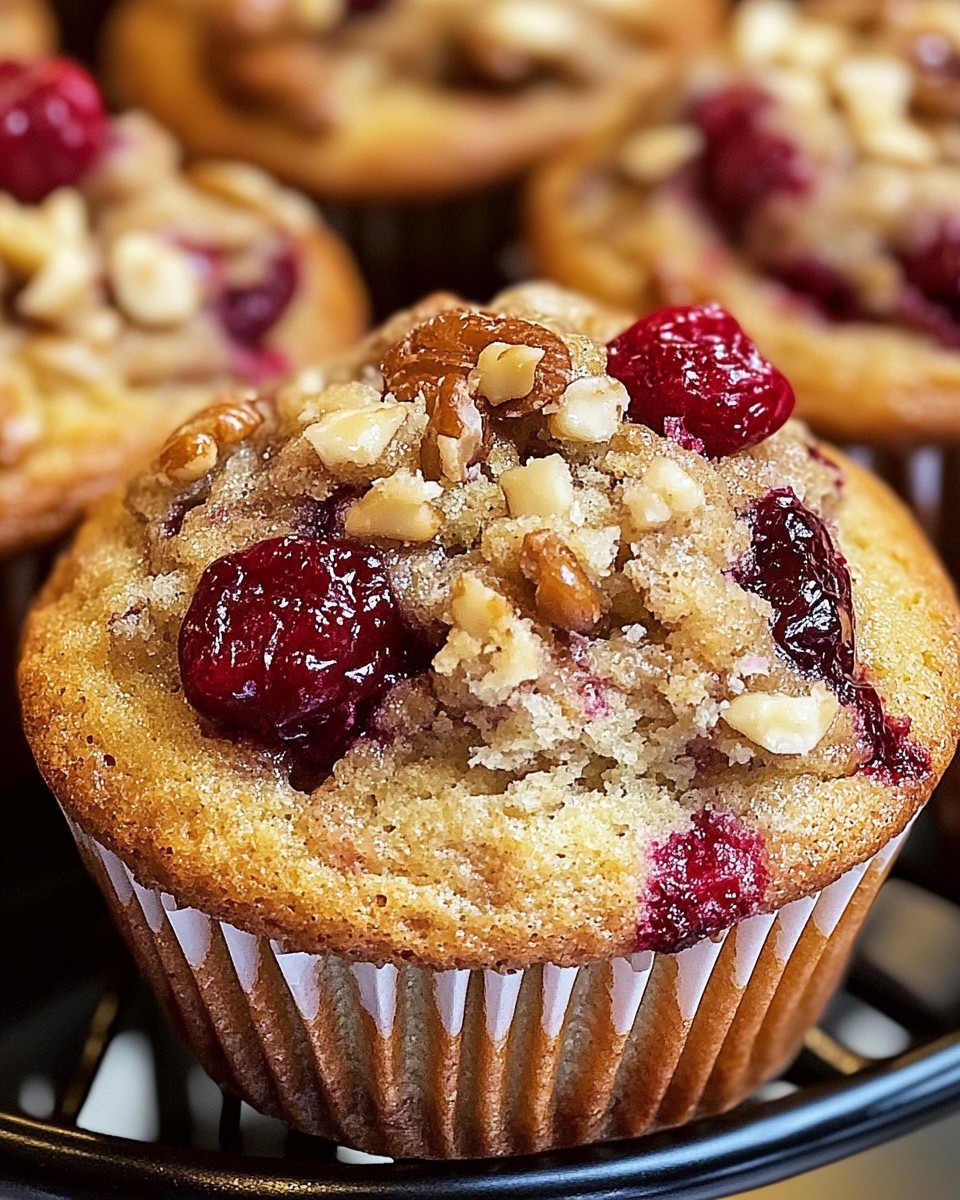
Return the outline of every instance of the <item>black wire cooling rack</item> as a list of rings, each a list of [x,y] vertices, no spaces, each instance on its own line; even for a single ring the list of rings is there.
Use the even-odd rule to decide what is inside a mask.
[[[7,965],[0,1012],[0,1197],[75,1200],[232,1197],[511,1197],[620,1200],[653,1197],[711,1200],[819,1166],[903,1134],[960,1107],[960,986],[946,998],[899,976],[896,958],[870,930],[839,997],[769,1098],[756,1098],[729,1114],[639,1139],[562,1152],[493,1161],[351,1165],[338,1161],[335,1145],[281,1129],[271,1158],[250,1146],[238,1100],[221,1097],[217,1149],[199,1149],[187,1091],[189,1074],[200,1070],[176,1042],[138,979],[76,859],[53,802],[34,781],[7,793],[15,833],[4,841],[0,878],[0,960]],[[146,1040],[152,1053],[159,1130],[155,1142],[140,1142],[80,1130],[77,1120],[113,1040],[134,1029]],[[952,875],[929,818],[913,833],[893,881],[881,896],[879,930],[900,922],[915,942],[910,906],[932,904],[951,936],[934,944],[948,957],[960,943],[960,913],[951,896]],[[898,1053],[889,1058],[866,1052],[848,1032],[865,1013],[896,1032]],[[41,1073],[49,1082],[53,1110],[41,1120],[18,1112],[24,1081]]]

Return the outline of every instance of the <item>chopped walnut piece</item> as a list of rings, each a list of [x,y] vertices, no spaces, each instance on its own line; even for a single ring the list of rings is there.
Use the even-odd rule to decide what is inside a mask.
[[[522,466],[511,468],[500,475],[499,482],[506,498],[510,514],[515,517],[528,516],[546,517],[565,514],[570,510],[574,497],[572,478],[569,466],[561,456],[554,454],[541,459],[534,459]]]
[[[525,535],[521,551],[520,564],[522,572],[536,586],[535,601],[538,614],[555,627],[573,632],[586,633],[597,623],[602,613],[600,593],[584,571],[574,553],[559,536],[551,532],[542,530]]]
[[[497,417],[526,416],[558,401],[570,380],[572,366],[569,350],[559,337],[543,327],[517,318],[502,318],[468,309],[458,308],[445,311],[414,327],[384,355],[382,370],[386,389],[402,401],[415,399],[421,393],[428,397],[444,379],[453,376],[465,379],[475,387],[480,387],[479,373],[475,375],[482,352],[494,343],[502,343],[508,347],[529,347],[543,352],[533,369],[531,386],[524,395],[505,399],[496,406]]]
[[[193,483],[214,468],[224,450],[240,444],[259,428],[264,418],[254,404],[238,400],[213,406],[196,415],[174,432],[160,451],[158,480],[169,483]]]
[[[509,401],[521,400],[529,395],[534,388],[536,369],[546,353],[542,348],[496,341],[486,346],[480,353],[475,370],[469,378],[475,383],[477,393],[495,407]]]
[[[803,754],[811,752],[825,736],[839,711],[839,700],[823,686],[816,686],[811,694],[804,696],[793,696],[777,693],[746,693],[732,699],[722,715],[728,725],[771,753],[781,755]]]
[[[183,324],[198,312],[204,300],[198,273],[188,253],[152,234],[136,232],[130,232],[117,239],[110,248],[109,269],[110,280],[119,305],[137,323],[150,327]]]
[[[426,482],[420,475],[402,469],[387,478],[378,480],[370,490],[350,507],[345,518],[345,531],[349,537],[382,538],[413,543],[430,542],[441,528],[440,514],[432,503],[439,495],[442,489],[436,483]]]
[[[548,427],[552,437],[572,442],[591,443],[608,441],[619,430],[623,414],[629,405],[629,396],[623,384],[608,375],[582,377],[573,381],[561,396],[557,411],[549,414]]]
[[[304,436],[311,444],[326,467],[332,470],[345,465],[370,466],[379,460],[405,421],[411,408],[409,404],[379,403],[356,408],[336,408],[322,415],[318,421],[305,429]]]
[[[482,415],[463,377],[452,375],[443,379],[437,389],[427,396],[428,423],[421,447],[420,461],[424,477],[433,480],[445,479],[453,483],[466,481],[470,466],[482,460],[487,442],[487,433]]]

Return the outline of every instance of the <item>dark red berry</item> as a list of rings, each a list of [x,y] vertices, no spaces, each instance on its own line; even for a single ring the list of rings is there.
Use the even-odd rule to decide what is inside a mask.
[[[292,250],[286,249],[273,259],[265,276],[259,283],[246,287],[229,287],[222,291],[216,303],[216,310],[223,327],[233,341],[244,347],[257,348],[277,323],[293,299],[297,290],[299,275],[297,260]]]
[[[846,321],[865,318],[865,314],[857,292],[849,282],[830,265],[812,255],[786,262],[768,264],[765,269],[768,274],[793,291],[807,298],[822,315],[834,321]]]
[[[314,540],[292,537],[270,539],[216,561],[203,572],[181,628],[179,642],[180,670],[186,697],[196,710],[228,730],[244,731],[271,748],[293,750],[317,768],[331,766],[351,744],[390,685],[421,670],[416,641],[405,627],[392,592],[386,565],[378,551],[342,540]]]
[[[0,62],[0,188],[24,203],[38,203],[58,187],[77,184],[98,159],[106,144],[109,126],[101,95],[90,74],[66,59],[54,58],[30,63],[9,61]]]
[[[775,643],[787,659],[804,675],[823,680],[835,689],[853,674],[855,663],[854,617],[850,576],[845,561],[834,546],[824,522],[800,502],[791,489],[776,489],[767,493],[748,507],[746,518],[752,529],[751,547],[735,568],[732,576],[742,588],[766,599],[773,607],[772,630]]]
[[[643,915],[637,931],[637,949],[669,953],[691,946],[706,937],[715,935],[760,911],[766,888],[768,872],[763,839],[758,832],[748,829],[731,813],[706,809],[694,814],[691,829],[673,835],[653,847],[650,859],[650,877],[641,899]]]
[[[630,396],[627,419],[647,426],[713,458],[726,456],[760,443],[779,429],[792,414],[795,402],[794,391],[782,373],[768,362],[734,319],[717,304],[699,306],[667,308],[638,321],[608,345],[608,372],[624,384]],[[695,438],[700,448],[688,441]]]
[[[705,145],[699,164],[699,184],[704,200],[721,225],[736,235],[758,205],[775,193],[801,194],[809,188],[811,171],[799,149],[791,140],[773,128],[771,118],[775,111],[774,103],[766,93],[751,85],[737,84],[702,98],[694,109],[693,118],[703,134]]]
[[[346,10],[349,15],[360,15],[375,12],[386,7],[391,0],[346,0]]]
[[[775,489],[751,503],[744,515],[752,530],[751,547],[731,572],[738,585],[768,601],[772,607],[771,628],[776,648],[801,674],[828,684],[842,704],[855,708],[864,757],[860,770],[877,775],[889,783],[921,778],[929,772],[930,760],[927,749],[909,738],[910,719],[886,716],[881,697],[856,665],[856,637],[850,573],[824,522],[801,503],[791,489]]]
[[[960,217],[943,220],[935,227],[916,231],[910,242],[898,251],[906,283],[901,295],[897,316],[900,322],[908,327],[931,336],[943,345],[954,348],[960,345]]]

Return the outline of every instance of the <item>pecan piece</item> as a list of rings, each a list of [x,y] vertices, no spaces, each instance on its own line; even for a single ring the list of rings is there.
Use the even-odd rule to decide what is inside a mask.
[[[482,397],[484,393],[483,369],[478,370],[478,363],[484,351],[495,342],[504,346],[494,357],[498,361],[513,348],[524,346],[535,353],[523,355],[524,366],[529,368],[529,388],[521,395],[505,394],[500,390],[486,402],[495,406],[497,415],[503,417],[523,417],[557,402],[570,381],[571,359],[567,347],[557,335],[543,327],[517,318],[505,318],[464,308],[442,312],[413,328],[385,354],[382,368],[386,389],[394,393],[398,400],[413,400],[421,391],[429,396],[448,375],[462,378]]]
[[[238,400],[216,405],[202,411],[178,428],[167,440],[160,452],[158,463],[160,481],[168,483],[191,483],[201,478],[216,466],[221,453],[247,439],[264,421],[263,415],[253,403]]]
[[[535,584],[535,601],[538,614],[555,627],[572,632],[587,633],[601,617],[601,595],[584,571],[576,556],[566,543],[555,533],[542,530],[527,534],[521,547],[520,568],[525,577]]]
[[[469,467],[482,460],[489,447],[489,431],[485,426],[481,412],[471,394],[465,378],[457,375],[448,375],[440,381],[440,386],[428,392],[426,398],[429,421],[421,444],[420,461],[424,477],[431,480],[447,479],[452,482],[462,482],[467,479]]]

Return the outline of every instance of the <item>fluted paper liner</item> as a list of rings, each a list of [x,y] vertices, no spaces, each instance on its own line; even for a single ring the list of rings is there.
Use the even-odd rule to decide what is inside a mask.
[[[672,955],[647,952],[567,969],[548,964],[507,973],[353,963],[339,956],[282,952],[276,944],[176,903],[171,896],[140,886],[120,858],[71,825],[79,847],[141,967],[188,1044],[218,1084],[292,1126],[380,1155],[444,1157],[520,1153],[629,1135],[727,1109],[785,1066],[828,999],[847,960],[851,944],[904,836],[818,894],[797,900],[775,913],[746,919],[721,936]]]

